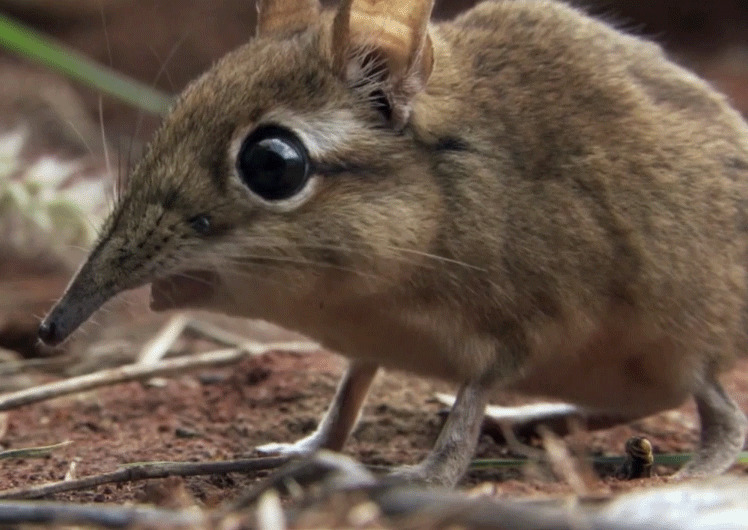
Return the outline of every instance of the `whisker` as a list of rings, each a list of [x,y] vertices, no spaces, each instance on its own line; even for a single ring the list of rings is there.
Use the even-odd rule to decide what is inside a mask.
[[[167,70],[168,65],[171,61],[178,50],[192,33],[192,29],[184,33],[171,48],[168,53],[155,77],[155,78],[152,84],[154,87],[162,75],[166,75],[167,79],[172,86],[172,90],[176,90]]]
[[[124,295],[120,297],[119,302],[130,308],[136,307],[136,303],[132,298],[125,295]]]
[[[184,272],[177,272],[168,275],[170,276],[184,278],[193,281],[204,284],[209,286],[212,282],[198,276]]]
[[[99,3],[102,26],[103,31],[105,40],[109,63],[109,67],[113,67],[113,59],[110,40],[107,28],[106,17],[103,2],[100,1]]]
[[[279,263],[285,263],[297,265],[301,265],[321,269],[331,269],[356,275],[356,276],[373,280],[383,281],[387,283],[394,283],[390,279],[383,275],[370,272],[366,272],[355,268],[338,265],[323,261],[295,258],[264,254],[249,254],[243,253],[236,256],[221,255],[220,258],[223,264],[228,264],[234,266],[256,266],[261,265],[271,267],[274,265],[259,263],[253,260],[264,260]]]
[[[223,276],[230,275],[236,278],[248,278],[255,281],[273,285],[278,288],[289,292],[293,292],[293,288],[286,282],[274,279],[250,270],[232,269],[229,272],[223,271]],[[216,271],[224,269],[218,261],[211,257],[205,257],[205,259],[198,259],[193,261],[193,265],[199,268],[204,267]],[[186,272],[176,272],[169,276],[180,277],[198,281],[207,285],[212,283],[204,278],[199,278]],[[231,297],[234,302],[238,304],[242,301],[234,298],[233,292],[229,291],[224,294]],[[254,264],[258,267],[273,267],[273,265],[267,264]],[[163,293],[169,297],[169,302],[174,302],[173,296]]]
[[[98,104],[99,122],[101,130],[101,135],[102,147],[104,155],[107,174],[110,179],[113,175],[111,162],[105,130],[103,111],[103,97],[99,93]],[[110,39],[108,31],[104,6],[103,1],[99,3],[101,21],[102,25],[109,64],[111,68],[113,65],[113,57]],[[115,198],[117,195],[117,185],[115,179]],[[120,178],[117,175],[117,180]]]
[[[130,137],[126,156],[124,160],[124,172],[122,175],[122,179],[120,183],[120,193],[122,193],[126,187],[131,168],[131,161],[132,152],[138,131],[144,112],[141,108],[138,112],[138,116],[136,120],[135,131]]]
[[[112,168],[109,153],[104,124],[103,109],[103,99],[101,95],[99,95],[98,102],[99,119],[101,131],[101,138],[107,174],[111,179],[112,174]]]
[[[267,277],[266,275],[262,275],[255,271],[247,270],[234,270],[230,271],[230,276],[237,278],[246,278],[275,286],[290,293],[294,292],[293,287],[287,282]],[[259,267],[271,268],[274,266],[269,264],[255,264]],[[233,297],[233,293],[228,292],[228,295]]]
[[[419,250],[389,245],[385,245],[384,248],[405,254],[410,254],[416,256],[443,263],[447,263],[482,272],[487,272],[485,268],[455,259]],[[336,250],[353,253],[363,254],[366,250],[370,250],[367,246],[360,249],[356,249],[349,246],[326,244],[297,243],[291,242],[287,243],[279,242],[270,238],[264,239],[250,238],[248,241],[249,245],[267,241],[279,248],[284,247],[291,247],[315,249],[315,248]],[[418,261],[402,259],[404,262],[416,265],[419,265]]]
[[[244,254],[236,258],[231,257],[221,256],[222,261],[227,260],[231,263],[237,264],[250,263],[255,264],[252,260],[258,259],[284,263],[334,269],[374,279],[386,279],[373,274],[363,272],[349,267],[345,267],[333,264],[327,262],[286,257],[257,254]]]
[[[191,265],[200,268],[203,263],[206,268],[216,271],[219,276],[223,275],[244,276],[254,277],[274,283],[287,289],[292,290],[287,283],[279,280],[270,279],[263,276],[258,276],[254,271],[244,268],[250,264],[254,268],[262,267],[267,268],[273,268],[277,267],[276,262],[291,263],[298,263],[298,260],[278,258],[274,260],[272,256],[259,255],[245,256],[238,258],[233,258],[221,255],[220,257],[212,256],[197,257],[192,260]],[[273,263],[261,263],[254,261],[248,261],[254,259],[260,259],[275,262]],[[310,262],[302,264],[306,265],[314,266],[318,264]],[[372,278],[383,279],[372,275],[368,275]],[[330,265],[321,263],[318,265]],[[349,272],[358,273],[352,270]]]
[[[86,252],[89,251],[89,247],[84,247],[80,245],[73,244],[67,243],[63,243],[62,245],[65,249],[78,251],[82,252]],[[87,218],[86,217],[86,222],[93,227],[93,223]]]
[[[408,253],[434,260],[461,266],[467,268],[484,272],[487,272],[487,269],[458,260],[435,254],[417,250],[393,246],[385,246],[385,248],[401,252]]]
[[[86,139],[72,121],[66,119],[65,122],[81,141],[86,149],[91,155],[95,155],[95,153],[91,146]]]
[[[165,69],[163,74],[167,81],[172,91],[176,93],[177,89],[176,86],[171,77],[167,69]],[[148,45],[148,49],[157,61],[159,61],[163,66],[164,62],[153,46]]]
[[[176,306],[175,300],[173,296],[172,296],[168,293],[165,292],[161,294],[167,298],[167,300],[171,306]],[[174,275],[177,276],[183,276],[181,275]]]
[[[150,86],[155,87],[161,77],[166,71],[168,64],[178,50],[186,40],[191,33],[188,31],[174,44],[162,63],[153,80]],[[127,167],[129,172],[131,160],[132,150],[135,140],[140,133],[144,116],[144,112],[141,108],[138,113],[134,130],[128,150],[127,161]]]
[[[122,180],[122,166],[123,158],[121,138],[119,136],[117,139],[117,172],[116,177],[114,183],[114,201],[110,206],[110,210],[114,206],[114,202],[115,202],[121,198],[123,185]]]

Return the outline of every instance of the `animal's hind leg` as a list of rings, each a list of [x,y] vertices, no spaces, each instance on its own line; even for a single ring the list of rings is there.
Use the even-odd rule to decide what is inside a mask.
[[[735,461],[745,442],[746,433],[748,429],[748,421],[745,415],[736,404],[726,393],[719,383],[713,380],[708,382],[694,395],[696,402],[701,424],[700,441],[694,457],[687,465],[676,474],[675,478],[680,479],[702,476],[717,475],[728,469]]]

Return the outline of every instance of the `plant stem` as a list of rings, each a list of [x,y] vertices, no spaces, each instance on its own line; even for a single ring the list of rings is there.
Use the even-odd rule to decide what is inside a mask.
[[[143,110],[155,114],[165,114],[173,101],[172,97],[99,64],[92,60],[0,14],[0,45],[21,56],[54,69],[74,79]]]

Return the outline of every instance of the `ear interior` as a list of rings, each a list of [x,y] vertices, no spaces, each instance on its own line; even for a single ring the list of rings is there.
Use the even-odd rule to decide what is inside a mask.
[[[361,92],[375,109],[380,112],[387,121],[391,121],[393,113],[393,95],[391,90],[390,73],[386,60],[378,50],[363,49],[352,55],[345,67],[343,74],[352,89]]]
[[[434,0],[402,2],[398,1],[352,0],[343,3],[337,13],[333,24],[332,43],[334,66],[353,88],[365,90],[367,96],[388,118],[395,128],[405,126],[410,112],[410,102],[413,96],[424,89],[433,68],[433,48],[428,32],[428,24]]]

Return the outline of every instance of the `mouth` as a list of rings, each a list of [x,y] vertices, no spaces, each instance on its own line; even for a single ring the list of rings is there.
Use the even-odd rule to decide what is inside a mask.
[[[213,297],[217,280],[217,276],[215,272],[204,270],[195,270],[160,278],[152,282],[151,289],[150,308],[155,311],[162,311],[171,309],[190,308],[198,308],[208,303]]]

